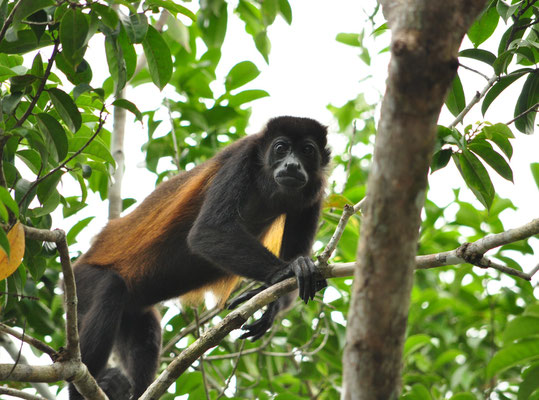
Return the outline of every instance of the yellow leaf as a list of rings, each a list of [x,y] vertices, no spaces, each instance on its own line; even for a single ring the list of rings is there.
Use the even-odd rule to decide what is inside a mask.
[[[15,272],[15,271],[21,263],[24,255],[25,247],[25,240],[24,229],[21,223],[18,221],[8,233],[7,236],[10,246],[10,257],[8,257],[4,250],[0,248],[0,281],[3,280]]]

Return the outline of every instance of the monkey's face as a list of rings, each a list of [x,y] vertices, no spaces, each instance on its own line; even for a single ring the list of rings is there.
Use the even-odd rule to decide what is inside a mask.
[[[309,175],[308,171],[314,171],[318,170],[320,162],[320,152],[315,141],[308,138],[302,139],[298,141],[293,141],[289,138],[285,136],[279,136],[273,140],[269,148],[269,164],[272,168],[274,181],[284,189],[299,190],[306,186],[309,181]]]

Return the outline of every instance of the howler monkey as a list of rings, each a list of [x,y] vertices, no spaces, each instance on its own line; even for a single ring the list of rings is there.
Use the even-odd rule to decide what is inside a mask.
[[[309,257],[319,217],[325,184],[325,167],[329,161],[326,128],[313,119],[284,116],[271,119],[261,133],[248,136],[227,147],[210,160],[161,184],[131,213],[124,217],[112,220],[95,239],[90,249],[77,262],[74,270],[78,292],[79,329],[82,359],[98,382],[111,397],[117,396],[110,387],[114,380],[120,382],[123,375],[118,369],[106,369],[107,361],[113,349],[117,352],[128,386],[133,384],[133,395],[137,399],[153,380],[157,369],[161,343],[160,319],[153,304],[178,296],[190,303],[201,301],[207,291],[212,292],[220,305],[224,303],[242,276],[263,282],[265,287],[291,276],[297,277],[300,298],[307,302],[326,282],[316,274],[315,266]],[[243,327],[246,331],[243,337],[259,338],[269,329],[277,313],[287,305],[287,298],[282,298],[269,305],[261,319]],[[71,400],[82,398],[72,385],[70,395]],[[123,391],[123,398],[129,398],[128,391]],[[252,296],[248,293],[240,301]]]

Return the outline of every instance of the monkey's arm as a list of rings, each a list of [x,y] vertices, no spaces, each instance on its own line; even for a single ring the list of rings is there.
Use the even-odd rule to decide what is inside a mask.
[[[231,158],[224,162],[205,195],[204,201],[195,222],[188,235],[188,243],[192,251],[226,271],[233,274],[257,280],[269,285],[295,275],[301,288],[300,295],[305,302],[315,295],[315,282],[311,276],[313,271],[303,257],[293,260],[284,261],[276,257],[260,243],[258,239],[248,232],[245,225],[250,223],[244,220],[240,214],[241,204],[247,197],[260,195],[256,191],[251,172],[255,168],[249,160],[247,154],[239,155],[235,158]],[[260,204],[262,215],[264,201],[261,199],[253,204]]]
[[[317,228],[320,210],[320,204],[316,204],[298,215],[291,215],[287,220],[283,240],[281,255],[284,259],[297,259],[298,256],[304,256],[312,270],[312,278],[315,283],[315,292],[327,287],[327,283],[325,279],[321,277],[317,277],[314,264],[309,257]],[[287,311],[298,294],[298,289],[271,303],[270,303],[261,318],[250,324],[243,325],[242,329],[246,331],[240,338],[244,339],[249,338],[254,341],[262,337],[271,327],[276,317],[282,312]],[[263,286],[244,293],[232,301],[229,308],[234,308],[243,302],[248,300],[268,287],[264,284]]]

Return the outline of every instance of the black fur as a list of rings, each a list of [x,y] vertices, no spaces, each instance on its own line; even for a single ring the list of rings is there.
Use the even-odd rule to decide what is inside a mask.
[[[76,265],[75,273],[79,296],[79,313],[82,359],[99,382],[111,381],[106,365],[113,348],[117,351],[124,371],[133,383],[133,397],[138,398],[152,381],[157,370],[161,339],[159,320],[152,306],[157,302],[184,294],[229,275],[238,275],[260,281],[267,286],[287,277],[297,276],[301,298],[306,301],[325,285],[325,280],[315,277],[314,265],[309,257],[319,218],[325,182],[324,169],[329,160],[325,127],[310,118],[279,117],[269,121],[264,132],[243,138],[217,154],[214,159],[219,167],[207,190],[203,190],[191,201],[189,213],[165,226],[159,227],[161,232],[149,247],[134,250],[133,259],[145,261],[144,268],[135,279],[125,274],[125,266],[121,267],[114,262],[103,265],[90,261],[105,250],[113,232],[114,247],[121,250],[125,235],[129,235],[133,223],[146,215],[162,213],[177,192],[205,168],[204,164],[188,172],[179,175],[160,185],[131,215],[111,222],[97,238],[89,251]],[[260,237],[274,220],[283,213],[287,215],[280,257],[276,257],[260,243]],[[246,326],[244,337],[259,338],[270,328],[277,313],[291,302],[285,297],[271,304],[260,320]],[[288,184],[283,185],[276,182],[274,172],[278,169]],[[284,147],[274,148],[280,137],[287,142],[288,149],[285,155]],[[70,399],[79,399],[80,395],[71,386]],[[305,147],[314,146],[314,152]]]

